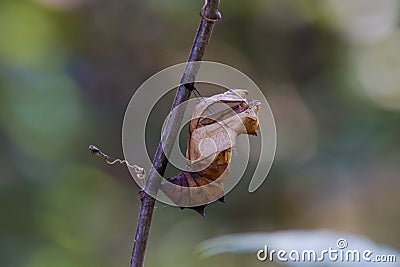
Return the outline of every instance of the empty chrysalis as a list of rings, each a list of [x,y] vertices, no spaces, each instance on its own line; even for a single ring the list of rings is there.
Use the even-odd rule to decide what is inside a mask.
[[[192,208],[204,217],[204,212],[205,204],[199,205],[195,205],[195,203],[209,203],[217,199],[224,203],[224,193],[222,183],[229,175],[229,165],[231,161],[231,154],[236,142],[237,135],[244,134],[255,135],[259,127],[258,116],[257,118],[260,102],[257,100],[247,100],[248,90],[234,89],[224,93],[205,98],[197,104],[191,118],[189,126],[188,145],[186,154],[187,162],[187,167],[177,175],[162,182],[161,189],[177,206]],[[215,111],[217,104],[224,104],[225,109]],[[189,186],[190,190],[186,190]]]

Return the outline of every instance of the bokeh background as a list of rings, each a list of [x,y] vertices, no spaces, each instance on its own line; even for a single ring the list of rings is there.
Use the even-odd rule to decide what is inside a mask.
[[[255,255],[227,254],[201,260],[195,252],[196,245],[209,238],[230,233],[263,232],[291,229],[328,229],[365,236],[377,243],[400,249],[400,193],[400,55],[399,0],[292,0],[259,0],[253,1],[221,0],[220,8],[223,18],[217,25],[204,59],[221,62],[233,66],[249,75],[264,92],[271,106],[277,125],[278,141],[276,158],[268,179],[259,190],[250,195],[247,190],[249,180],[245,177],[227,197],[228,204],[216,203],[207,208],[207,219],[203,218],[191,211],[157,204],[146,258],[148,266],[269,266],[257,261]],[[0,0],[0,208],[0,266],[5,267],[128,266],[139,206],[138,189],[125,167],[110,167],[88,153],[87,146],[93,142],[111,155],[122,156],[121,129],[125,109],[136,88],[151,75],[163,68],[186,60],[200,18],[198,14],[203,2],[199,0],[114,0]],[[165,100],[165,110],[171,103]]]

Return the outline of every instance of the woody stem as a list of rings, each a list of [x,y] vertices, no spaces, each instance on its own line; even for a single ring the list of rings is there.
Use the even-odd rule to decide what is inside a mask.
[[[164,140],[164,145],[160,142],[154,157],[152,168],[150,169],[146,184],[145,190],[140,193],[141,205],[136,233],[133,246],[130,267],[143,267],[147,242],[155,204],[155,200],[152,196],[156,195],[159,189],[161,181],[160,177],[164,174],[168,161],[167,157],[169,152],[165,147],[171,147],[177,136],[179,128],[183,118],[183,112],[172,112],[170,117],[167,122],[162,135],[162,140]],[[188,62],[201,61],[211,36],[215,22],[219,20],[221,16],[218,10],[220,0],[206,0],[200,14],[202,18],[195,37],[188,60]],[[187,64],[183,74],[171,108],[171,112],[176,107],[189,99],[193,86],[186,81],[194,81],[198,71],[197,64]]]

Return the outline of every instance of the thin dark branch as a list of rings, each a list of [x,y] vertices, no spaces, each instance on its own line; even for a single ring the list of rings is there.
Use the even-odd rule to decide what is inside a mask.
[[[157,173],[163,176],[168,162],[166,154],[168,155],[169,151],[163,151],[163,147],[160,143],[153,160],[153,166],[150,171],[148,177],[145,190],[140,193],[141,205],[138,221],[137,229],[134,241],[130,267],[140,267],[144,266],[144,259],[151,222],[155,204],[155,199],[150,195],[156,195],[159,189],[161,182]],[[200,14],[202,18],[187,62],[201,61],[212,33],[215,22],[219,20],[221,16],[218,10],[220,0],[206,0]],[[181,79],[181,84],[178,88],[171,110],[189,99],[192,88],[190,84],[188,85],[186,81],[193,81],[198,72],[197,64],[187,64]],[[183,118],[183,113],[178,112],[174,112],[168,120],[164,129],[162,139],[168,144],[163,146],[171,147],[171,143],[173,143],[177,136],[179,128]]]

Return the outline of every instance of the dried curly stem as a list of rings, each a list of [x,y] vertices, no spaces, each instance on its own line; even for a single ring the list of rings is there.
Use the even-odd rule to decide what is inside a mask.
[[[165,171],[168,162],[166,154],[170,151],[164,151],[160,142],[153,161],[153,166],[150,170],[145,189],[146,193],[142,191],[140,195],[141,205],[136,233],[133,246],[130,267],[140,267],[144,266],[144,259],[151,222],[155,204],[155,199],[150,195],[155,195],[159,189],[161,182],[157,174],[163,175]],[[202,18],[187,62],[199,61],[202,59],[213,29],[215,22],[219,20],[221,16],[218,10],[220,0],[206,0],[200,14]],[[171,110],[188,100],[193,89],[193,85],[185,82],[194,79],[198,70],[194,64],[187,64],[181,80],[181,84],[177,91]],[[183,113],[174,112],[169,119],[164,129],[162,140],[164,140],[169,148],[176,138],[181,123],[183,118]]]
[[[118,158],[114,159],[110,157],[95,146],[94,145],[90,145],[89,147],[89,151],[93,154],[101,157],[105,160],[107,164],[112,165],[116,164],[117,163],[124,165],[125,165],[129,168],[133,169],[135,171],[137,178],[141,179],[141,180],[145,179],[146,175],[145,169],[139,166],[130,164],[128,161],[119,159]]]

